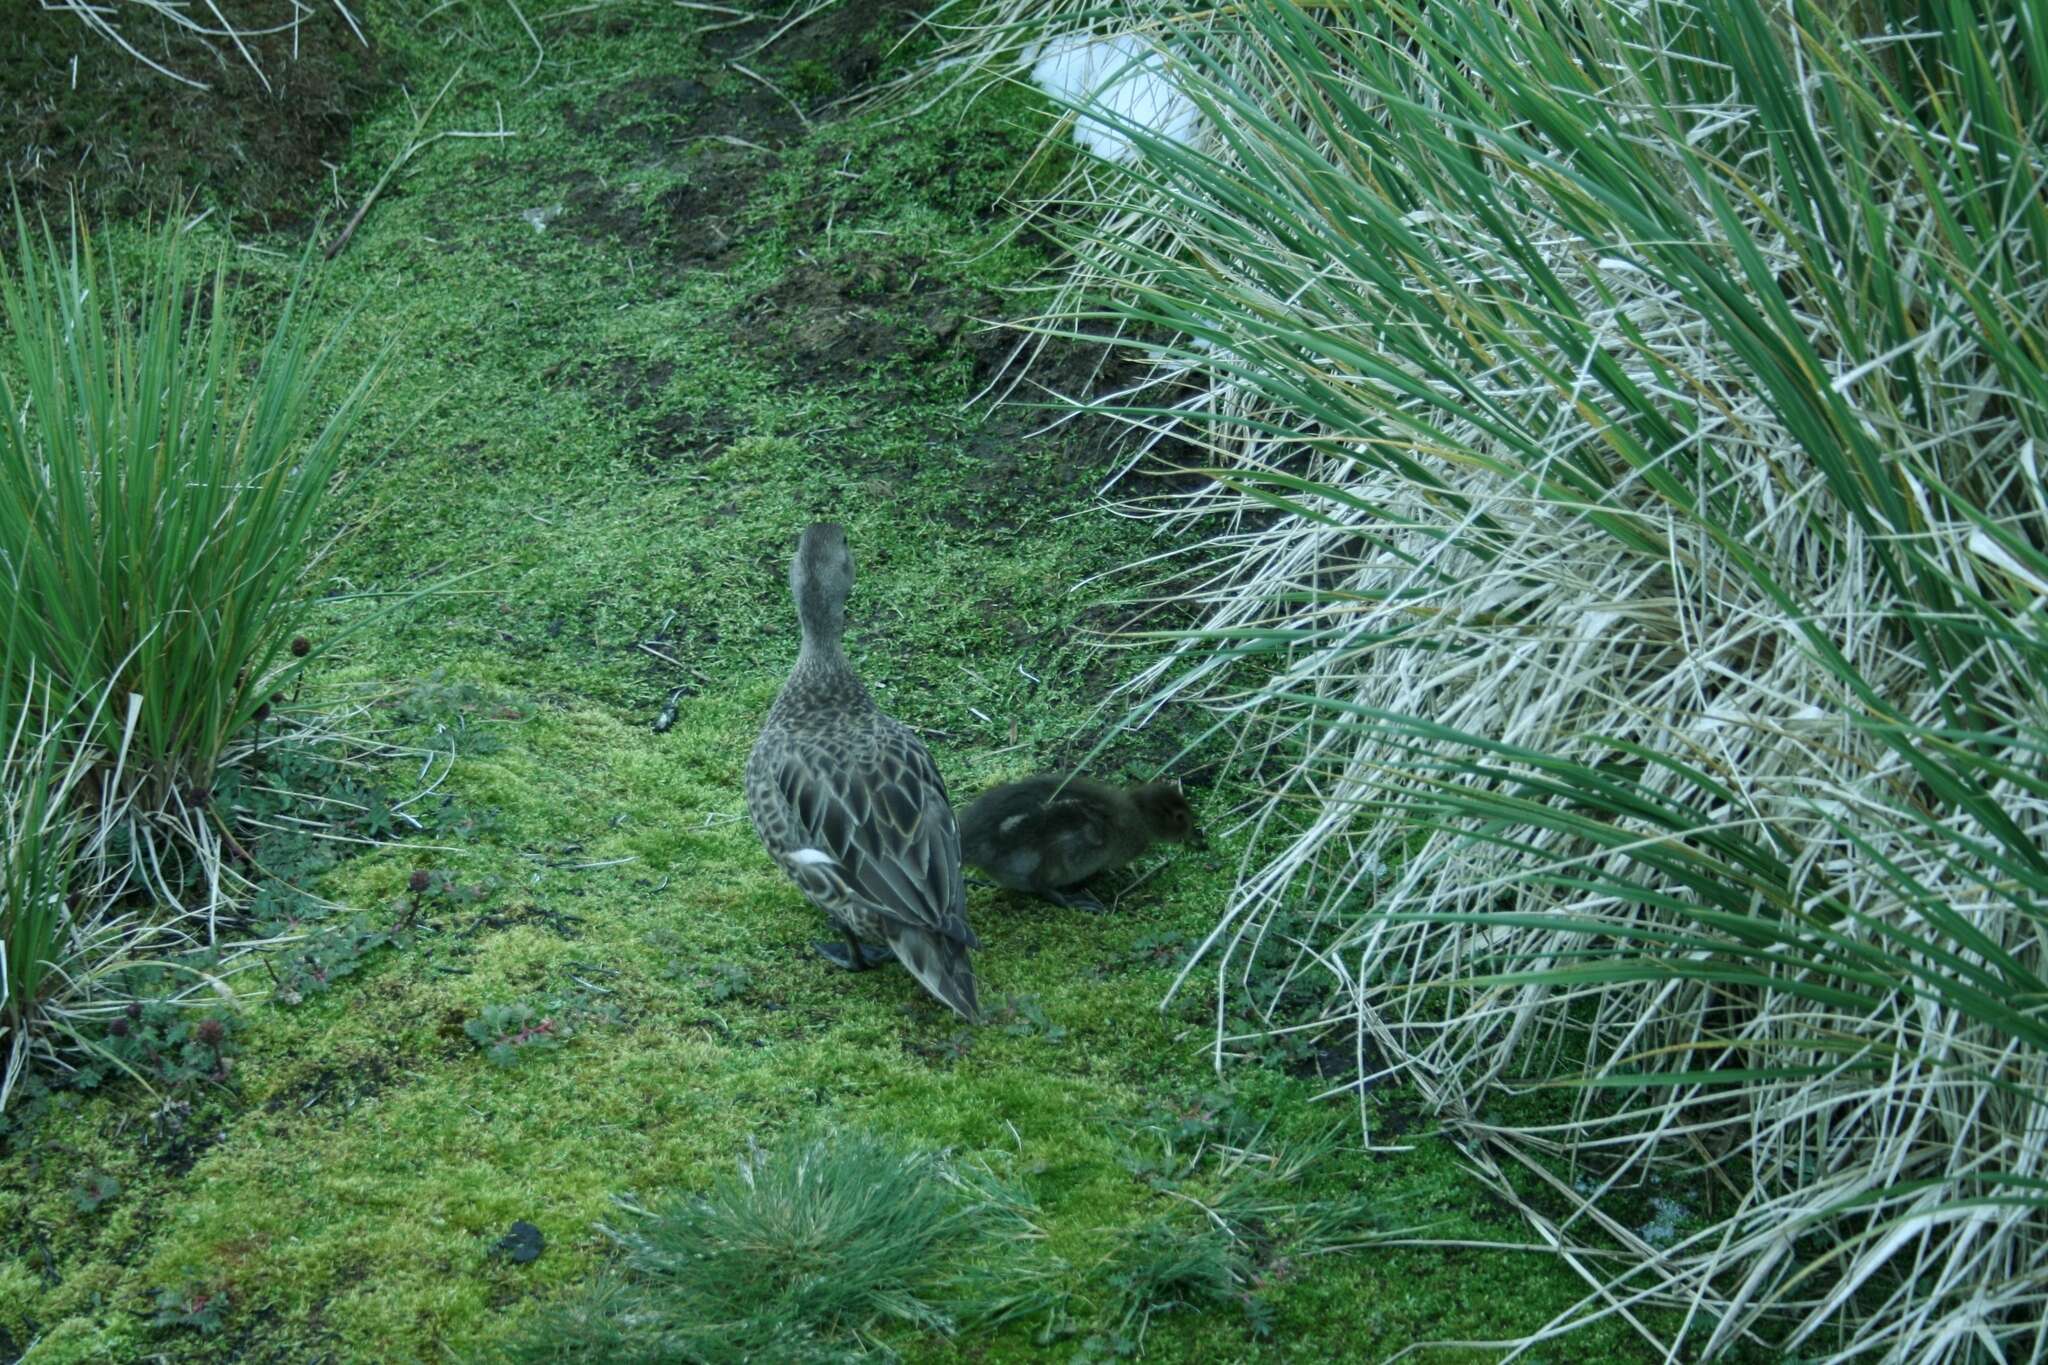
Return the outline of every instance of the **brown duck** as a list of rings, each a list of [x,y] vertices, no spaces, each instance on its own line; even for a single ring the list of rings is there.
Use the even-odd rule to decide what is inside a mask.
[[[1006,888],[1023,891],[1065,907],[1100,911],[1096,897],[1076,887],[1094,875],[1121,868],[1146,852],[1155,841],[1204,845],[1191,808],[1179,786],[1167,782],[1121,788],[1076,775],[1039,774],[986,791],[961,813],[962,856]]]
[[[843,530],[836,524],[815,524],[803,531],[789,578],[802,632],[801,652],[753,748],[745,773],[747,805],[754,828],[774,860],[839,931],[840,939],[815,945],[832,963],[855,972],[899,960],[933,996],[972,1021],[979,1015],[970,949],[980,946],[966,919],[959,832],[943,781],[924,745],[909,728],[880,711],[842,653],[841,641],[854,568]]]

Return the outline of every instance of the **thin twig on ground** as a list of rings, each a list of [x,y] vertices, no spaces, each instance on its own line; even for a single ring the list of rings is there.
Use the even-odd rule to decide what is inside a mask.
[[[727,67],[756,82],[773,93],[788,105],[806,131],[811,131],[813,125],[801,106],[777,85],[766,77],[737,61],[727,61]]]
[[[527,74],[519,83],[519,88],[523,88],[538,75],[545,58],[545,50],[533,27],[527,20],[516,0],[506,0],[507,5],[536,49],[536,54],[534,64]]]
[[[404,147],[388,166],[334,241],[324,250],[325,259],[332,260],[346,246],[369,210],[393,178],[415,155],[445,138],[487,139],[505,139],[517,135],[511,130],[503,129],[501,114],[499,127],[496,131],[447,130],[427,136],[422,136],[435,111],[462,73],[459,67],[448,79],[425,108],[417,115]]]

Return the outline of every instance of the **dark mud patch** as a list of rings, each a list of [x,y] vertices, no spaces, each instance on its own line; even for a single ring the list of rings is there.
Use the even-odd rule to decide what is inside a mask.
[[[1097,399],[1131,387],[1146,375],[1147,363],[1111,321],[1086,320],[1075,326],[1076,336],[1035,336],[1007,326],[978,326],[966,331],[962,343],[974,358],[974,382],[1015,402],[1046,404],[1054,408]],[[1000,301],[989,300],[978,316],[1002,316]]]
[[[814,386],[848,385],[886,373],[891,367],[930,361],[951,351],[964,327],[965,315],[957,299],[928,277],[902,274],[906,267],[854,266],[834,270],[821,265],[799,265],[739,309],[733,323],[734,346],[766,357],[785,370],[792,381]]]
[[[1368,1040],[1363,1049],[1364,1070],[1360,1070],[1360,1052],[1352,1039],[1343,1038],[1328,1040],[1318,1039],[1301,1054],[1284,1062],[1281,1069],[1293,1078],[1318,1082],[1327,1088],[1352,1087],[1371,1094],[1389,1083],[1391,1078],[1385,1074],[1385,1065],[1379,1050]]]
[[[646,406],[662,391],[676,370],[674,364],[664,360],[644,360],[630,355],[618,355],[599,360],[578,359],[558,361],[542,370],[543,378],[552,383],[569,383],[586,390],[610,407],[629,412],[637,411]]]
[[[580,240],[596,244],[616,244],[645,252],[657,265],[676,271],[695,268],[722,270],[731,265],[746,242],[749,203],[763,179],[780,164],[774,153],[713,143],[678,156],[684,182],[651,194],[637,181],[614,182],[587,170],[576,170],[559,182],[561,226]]]
[[[819,266],[799,266],[744,307],[736,318],[733,341],[737,347],[771,356],[797,381],[814,386],[848,383],[880,373],[896,361],[915,357],[899,325],[870,302],[856,296],[853,282]]]
[[[627,454],[640,474],[659,475],[683,467],[698,466],[716,458],[736,439],[745,434],[748,427],[725,408],[714,407],[701,411],[681,409],[662,412],[647,420],[627,443]]]
[[[850,0],[777,33],[785,17],[779,14],[704,35],[704,53],[716,65],[693,74],[671,73],[628,79],[583,103],[560,106],[565,126],[575,134],[639,158],[683,180],[650,206],[580,186],[571,226],[585,235],[659,247],[662,259],[676,268],[723,268],[731,262],[747,231],[747,209],[759,185],[780,166],[780,151],[809,137],[835,99],[857,91],[872,79],[897,41],[914,26],[925,5],[916,0],[890,0],[877,4]],[[970,176],[976,166],[964,155],[947,159],[950,176]]]
[[[670,269],[726,268],[742,246],[750,201],[763,179],[779,166],[777,150],[805,133],[802,117],[787,100],[767,88],[735,77],[719,82],[717,90],[695,78],[669,75],[631,80],[600,95],[584,108],[563,107],[564,122],[575,133],[607,145],[625,148],[648,160],[650,171],[682,181],[648,198],[637,184],[613,185],[586,171],[572,175],[562,188],[567,228],[581,238],[643,248]]]
[[[215,1106],[208,1104],[197,1105],[173,1098],[167,1100],[152,1114],[143,1138],[143,1148],[163,1173],[175,1178],[187,1175],[204,1154],[227,1137],[224,1120]]]
[[[1372,1137],[1377,1143],[1397,1140],[1424,1127],[1428,1121],[1421,1099],[1409,1089],[1390,1089],[1378,1092],[1371,1124]]]
[[[989,413],[981,426],[968,438],[966,468],[961,477],[962,492],[983,512],[1000,516],[1048,505],[1077,505],[1084,502],[1111,467],[1112,454],[1099,423],[1071,423],[1050,431],[1041,430],[1055,414],[1017,406],[1000,406]]]
[[[239,225],[297,227],[329,196],[329,164],[342,160],[357,116],[396,85],[399,73],[365,22],[363,43],[333,6],[295,6],[288,0],[249,0],[234,7],[234,17],[250,30],[284,25],[283,31],[244,39],[263,78],[227,44],[217,49],[134,6],[122,6],[121,31],[129,42],[165,67],[211,86],[198,90],[150,69],[64,12],[44,8],[39,0],[0,0],[0,122],[11,131],[0,157],[26,202],[60,215],[74,187],[92,211],[119,217],[164,210],[186,191],[218,205]]]
[[[755,22],[717,30],[704,36],[705,52],[722,61],[740,60],[757,69],[767,67],[783,90],[814,113],[834,96],[857,91],[877,74],[888,54],[930,8],[929,0],[851,0],[808,18],[777,35],[783,15],[772,11]],[[754,50],[772,37],[773,41],[755,55]]]
[[[664,149],[687,133],[711,102],[710,89],[701,82],[677,74],[634,79],[607,91],[584,106],[563,103],[559,108],[566,127],[584,137],[627,144],[649,150]]]
[[[612,184],[595,172],[579,169],[572,172],[558,184],[561,226],[582,241],[600,245],[645,245],[651,235],[646,211],[637,184]]]
[[[564,124],[581,136],[650,153],[676,153],[703,139],[730,145],[739,142],[772,149],[805,132],[804,118],[787,98],[760,84],[736,76],[719,80],[716,88],[683,76],[666,75],[633,79],[607,91],[582,108],[563,106]]]
[[[560,941],[573,941],[582,938],[582,916],[533,903],[529,903],[501,910],[481,913],[457,931],[458,937],[468,939],[484,932],[496,932],[511,928],[531,926],[544,930]]]
[[[290,1118],[303,1114],[318,1114],[335,1123],[345,1119],[359,1104],[382,1093],[392,1085],[398,1070],[391,1058],[375,1054],[340,1058],[319,1066],[272,1096],[261,1108],[265,1115]]]
[[[730,263],[743,242],[750,199],[764,177],[778,166],[775,156],[728,145],[708,144],[695,149],[687,164],[687,182],[664,193],[658,200],[660,228],[666,247],[660,257],[671,267],[721,269]]]

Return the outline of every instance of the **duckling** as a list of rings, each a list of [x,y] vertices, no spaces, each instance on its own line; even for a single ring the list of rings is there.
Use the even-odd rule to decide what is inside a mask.
[[[846,604],[854,579],[853,560],[841,526],[822,522],[804,530],[789,575],[803,636],[798,660],[775,701],[747,763],[744,782],[750,821],[773,859],[838,931],[839,940],[815,944],[821,954],[841,968],[856,972],[899,960],[931,994],[972,1022],[980,1016],[970,950],[981,946],[966,919],[958,826],[942,779],[926,747],[908,727],[880,711],[841,650]]]
[[[1121,868],[1144,853],[1156,841],[1206,846],[1186,797],[1175,783],[1149,783],[1124,789],[1076,775],[1040,774],[990,789],[968,806],[960,817],[963,857],[1005,887],[1030,893],[1062,907],[1101,911],[1101,902],[1084,890],[1071,889],[1096,874]]]

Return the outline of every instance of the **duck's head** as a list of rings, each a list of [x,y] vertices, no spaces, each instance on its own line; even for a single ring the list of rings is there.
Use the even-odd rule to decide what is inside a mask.
[[[854,580],[854,565],[842,525],[834,523],[814,523],[803,531],[790,571],[791,590],[806,636],[836,641],[844,630],[844,609]]]
[[[1144,816],[1153,838],[1162,841],[1188,844],[1198,848],[1204,847],[1206,841],[1197,825],[1194,812],[1184,793],[1176,783],[1160,782],[1147,784],[1132,789],[1130,795],[1138,810]]]

